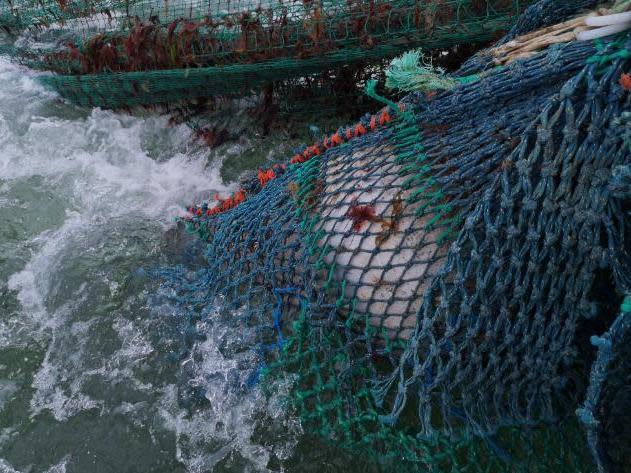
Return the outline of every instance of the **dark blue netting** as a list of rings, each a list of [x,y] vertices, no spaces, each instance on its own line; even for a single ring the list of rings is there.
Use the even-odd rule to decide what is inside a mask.
[[[631,435],[631,299],[628,295],[622,306],[620,314],[611,327],[603,336],[595,336],[591,338],[592,344],[598,348],[598,356],[592,368],[591,381],[584,406],[577,410],[577,414],[588,430],[588,442],[595,456],[599,473],[609,471],[619,473],[630,471],[631,461],[628,452]]]
[[[207,242],[206,266],[197,272],[172,271],[168,279],[191,328],[220,309],[241,335],[244,350],[250,347],[261,369],[249,382],[287,376],[292,382],[291,404],[307,428],[342,446],[375,453],[380,460],[423,466],[439,471],[592,471],[587,441],[575,413],[598,382],[602,394],[592,394],[581,420],[591,411],[600,428],[589,427],[597,462],[613,470],[628,456],[628,426],[619,420],[629,385],[624,343],[614,342],[605,380],[591,374],[593,362],[600,358],[589,339],[610,329],[623,295],[629,292],[629,149],[627,121],[631,98],[619,78],[630,69],[631,41],[625,34],[595,44],[574,42],[551,47],[529,59],[486,71],[477,81],[431,97],[418,94],[407,96],[405,113],[392,108],[394,123],[292,167],[226,214],[194,217],[189,224]]]
[[[527,8],[515,25],[499,43],[504,43],[524,34],[559,23],[585,10],[593,9],[601,3],[600,0],[542,0]]]

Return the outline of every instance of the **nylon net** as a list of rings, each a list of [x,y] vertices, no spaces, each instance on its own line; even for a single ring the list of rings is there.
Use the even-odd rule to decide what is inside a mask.
[[[0,25],[18,40],[4,50],[27,65],[58,73],[42,78],[63,96],[78,104],[113,108],[188,100],[216,95],[239,94],[265,83],[300,77],[362,61],[375,61],[420,45],[429,48],[447,47],[460,43],[481,43],[493,39],[510,27],[529,0],[430,0],[360,1],[318,0],[302,2],[285,0],[266,2],[248,0],[203,2],[187,0],[89,0],[3,0],[0,6]]]
[[[572,42],[555,45],[529,58],[497,68],[481,53],[450,78],[459,83],[449,90],[427,94],[415,93],[350,127],[345,127],[293,157],[290,164],[263,171],[231,198],[192,206],[187,225],[207,243],[204,267],[194,272],[176,268],[166,275],[193,333],[198,320],[210,321],[216,306],[227,312],[244,345],[253,347],[260,368],[254,380],[273,390],[278,378],[291,381],[290,404],[306,428],[341,447],[361,452],[399,470],[460,471],[592,471],[596,466],[618,472],[628,468],[629,432],[628,298],[618,319],[616,315],[624,294],[629,294],[629,120],[631,37],[622,35],[595,43]],[[555,21],[549,14],[552,2],[544,1],[531,8],[512,35]],[[569,15],[596,2],[564,2],[560,15]]]
[[[592,371],[592,380],[584,406],[576,411],[588,430],[588,441],[594,453],[599,471],[625,472],[631,469],[628,452],[628,441],[631,437],[629,426],[631,407],[631,355],[630,351],[631,341],[631,298],[627,295],[619,316],[608,331],[602,337],[592,336],[592,344],[598,348],[598,355]]]

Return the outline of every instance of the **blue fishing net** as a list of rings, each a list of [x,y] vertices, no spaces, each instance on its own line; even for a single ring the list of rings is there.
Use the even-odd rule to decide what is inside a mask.
[[[560,44],[507,66],[493,67],[483,54],[468,62],[459,73],[476,76],[453,89],[435,94],[410,94],[401,106],[386,104],[389,119],[365,124],[374,131],[356,137],[348,127],[336,133],[349,138],[322,153],[275,171],[273,180],[253,181],[226,213],[211,212],[212,202],[196,208],[187,226],[207,243],[204,264],[197,272],[177,268],[163,272],[183,315],[184,346],[194,343],[196,324],[220,308],[260,367],[248,382],[271,387],[279,377],[291,380],[290,404],[306,428],[343,447],[369,453],[384,464],[434,471],[592,471],[594,466],[622,472],[629,453],[628,426],[619,419],[629,405],[628,324],[615,319],[624,294],[629,294],[629,150],[628,117],[631,95],[619,80],[631,67],[631,38],[624,34],[597,42]],[[550,23],[550,2],[541,2],[520,22],[521,32]],[[563,2],[563,17],[595,2]],[[610,332],[606,343],[590,337]]]
[[[587,398],[583,406],[577,409],[577,414],[586,427],[589,445],[595,456],[598,471],[625,472],[631,467],[628,451],[629,440],[631,436],[630,426],[631,415],[631,299],[628,295],[621,308],[620,314],[606,333],[601,336],[593,336],[591,340],[593,345],[598,348],[598,356],[592,368],[591,382],[587,394]]]

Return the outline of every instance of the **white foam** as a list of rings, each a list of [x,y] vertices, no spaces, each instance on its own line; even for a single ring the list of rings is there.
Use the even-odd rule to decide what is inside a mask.
[[[35,373],[32,385],[35,391],[30,403],[32,416],[36,416],[45,409],[50,411],[56,420],[62,422],[82,411],[96,408],[100,409],[103,405],[102,401],[93,399],[82,392],[82,386],[86,376],[82,371],[91,322],[75,322],[69,326],[69,334],[61,334],[54,330],[45,356],[39,370]],[[68,344],[58,344],[58,337],[72,338],[73,352],[67,353]]]
[[[0,379],[0,413],[7,402],[11,400],[11,399],[18,389],[17,383],[13,381],[8,380],[4,379]]]
[[[67,465],[71,458],[71,456],[67,455],[59,462],[46,469],[43,473],[66,473],[67,469]],[[29,467],[21,471],[16,469],[7,461],[1,458],[0,459],[0,473],[32,473],[32,469]]]
[[[19,471],[15,469],[5,460],[1,458],[0,459],[0,473],[20,473]]]
[[[3,321],[2,338],[11,344],[11,330],[15,328],[48,342],[44,359],[33,380],[35,392],[31,401],[31,416],[49,409],[57,420],[63,421],[86,409],[103,408],[103,403],[82,393],[82,387],[89,376],[98,374],[118,381],[135,379],[130,365],[153,350],[127,321],[115,320],[113,326],[121,339],[121,349],[96,368],[85,363],[90,322],[76,321],[92,289],[81,284],[65,288],[67,302],[59,306],[53,290],[68,269],[69,261],[81,261],[82,256],[77,250],[107,254],[115,252],[125,255],[126,248],[111,242],[100,244],[99,237],[112,221],[124,221],[131,225],[137,223],[154,227],[156,241],[192,197],[224,190],[217,167],[207,168],[204,152],[189,146],[191,135],[186,127],[169,127],[166,119],[161,117],[139,118],[97,109],[87,113],[68,106],[57,106],[57,113],[50,113],[56,98],[37,84],[32,75],[0,58],[0,193],[9,194],[20,186],[29,188],[35,181],[54,204],[66,207],[61,220],[51,220],[46,230],[32,236],[26,244],[32,249],[30,257],[22,269],[8,276],[7,285],[16,295],[21,307],[20,322],[12,325]],[[26,201],[19,206],[25,220],[47,218],[33,206],[50,204]],[[2,206],[15,206],[15,199],[3,198]],[[135,389],[147,389],[143,383],[134,382]]]
[[[264,395],[256,388],[247,389],[244,382],[258,366],[250,351],[236,351],[231,356],[225,353],[233,351],[226,346],[236,342],[234,328],[229,328],[216,320],[199,327],[207,337],[205,341],[196,344],[190,357],[182,362],[182,369],[190,373],[189,384],[205,388],[209,406],[191,414],[177,405],[177,387],[169,385],[164,391],[159,412],[166,428],[175,432],[177,445],[177,457],[191,473],[212,471],[220,463],[236,456],[246,460],[250,471],[266,471],[272,452],[272,447],[262,446],[256,438],[256,429],[264,425],[267,435],[274,435],[273,452],[279,458],[284,459],[293,451],[301,430],[300,422],[287,416],[280,402],[284,393],[285,386],[279,385],[275,395],[270,398]],[[215,445],[215,449],[209,449],[209,445]]]
[[[128,216],[151,219],[165,228],[169,226],[193,196],[224,190],[217,167],[207,169],[203,154],[188,156],[186,146],[191,137],[186,127],[169,128],[165,117],[136,118],[96,109],[84,118],[70,119],[38,115],[30,104],[50,100],[50,95],[37,85],[29,75],[0,59],[0,83],[12,86],[0,88],[0,179],[4,190],[33,178],[43,178],[47,188],[53,189],[51,198],[64,202],[67,207],[66,218],[57,229],[47,230],[31,239],[30,244],[37,249],[23,269],[9,277],[8,287],[18,292],[18,298],[25,312],[41,320],[45,318],[44,300],[47,292],[47,284],[54,275],[57,260],[77,238],[90,232],[90,228],[112,219]],[[157,150],[157,158],[149,155],[141,139],[146,134],[165,135],[164,150]],[[26,96],[25,105],[19,113],[14,106],[3,107],[4,99]],[[8,129],[7,120],[29,123],[25,129]]]
[[[101,356],[96,364],[89,354],[94,353],[90,346],[95,341],[94,333],[100,330],[99,319],[92,319],[86,322],[76,322],[65,326],[63,331],[53,332],[53,338],[50,342],[43,362],[34,377],[33,384],[35,392],[31,400],[31,416],[36,416],[44,410],[50,411],[57,421],[62,422],[85,410],[96,409],[103,415],[120,412],[130,412],[139,407],[148,407],[141,404],[134,405],[126,402],[112,408],[107,407],[105,399],[94,399],[84,393],[85,385],[93,379],[98,378],[113,386],[125,384],[137,392],[143,392],[151,396],[154,386],[150,383],[144,383],[138,380],[134,371],[140,361],[153,352],[153,348],[133,323],[127,320],[116,317],[111,324],[120,337],[120,347],[108,356]],[[68,353],[68,348],[72,346],[72,352]]]
[[[96,109],[88,112],[55,103],[55,96],[39,86],[28,72],[0,60],[0,115],[0,206],[17,209],[24,215],[27,238],[22,244],[30,251],[20,269],[6,276],[8,289],[13,290],[20,305],[20,317],[0,323],[0,341],[11,344],[18,329],[44,345],[43,360],[33,375],[29,415],[35,420],[46,410],[60,423],[91,409],[103,415],[125,414],[137,426],[150,429],[156,415],[165,428],[175,433],[177,458],[192,472],[206,471],[236,455],[251,465],[251,470],[264,471],[272,453],[271,447],[262,446],[255,436],[260,416],[282,424],[283,440],[275,443],[273,453],[281,458],[290,454],[298,436],[299,424],[285,417],[277,399],[268,400],[256,390],[243,390],[233,379],[246,376],[255,366],[246,359],[227,356],[219,350],[221,343],[235,334],[220,325],[203,328],[209,335],[208,340],[196,346],[192,381],[207,389],[210,407],[191,413],[179,408],[175,384],[157,385],[138,375],[142,365],[154,355],[154,348],[146,336],[146,321],[126,318],[124,308],[94,316],[92,300],[99,297],[114,298],[120,290],[118,282],[96,264],[136,257],[125,244],[135,238],[153,238],[152,245],[159,245],[163,232],[194,196],[207,196],[228,190],[220,180],[218,163],[209,168],[206,153],[190,145],[191,135],[185,127],[169,127],[165,118],[155,117],[138,118]],[[142,394],[146,401],[113,403],[86,387],[96,379],[103,384]],[[47,201],[35,202],[11,196],[19,186],[38,189],[43,198],[62,208],[61,212],[38,212],[34,205],[53,205]],[[98,345],[100,331],[107,329],[112,332],[107,350]],[[71,460],[70,456],[49,469],[49,473],[63,473]],[[29,219],[51,219],[32,233],[28,233]],[[83,263],[93,265],[73,278],[69,274]],[[0,472],[12,472],[10,463],[0,462]],[[144,228],[135,232],[133,225]]]

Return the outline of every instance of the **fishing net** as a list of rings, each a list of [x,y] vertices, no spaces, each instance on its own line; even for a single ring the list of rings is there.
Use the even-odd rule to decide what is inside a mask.
[[[385,108],[301,151],[286,165],[262,171],[232,197],[191,207],[187,226],[207,243],[203,268],[190,272],[178,267],[165,274],[184,315],[183,345],[192,343],[198,321],[211,322],[220,306],[245,347],[251,347],[260,368],[251,381],[273,390],[279,378],[291,382],[290,404],[308,431],[402,471],[592,471],[595,464],[604,471],[628,471],[629,431],[628,299],[616,320],[623,295],[629,293],[630,173],[629,109],[631,100],[631,36],[624,34],[596,42],[566,42],[498,68],[487,54],[477,55],[455,74],[442,77],[441,91],[410,94],[399,104],[385,101]],[[555,13],[546,0],[529,9],[511,34],[518,35],[557,21],[597,2],[564,2]]]
[[[248,0],[204,2],[198,1],[136,0],[82,1],[66,0],[4,0],[0,5],[0,25],[12,35],[21,34],[5,51],[29,66],[57,72],[42,79],[66,98],[78,104],[114,108],[170,102],[218,95],[241,94],[264,83],[300,77],[362,61],[376,61],[419,45],[429,48],[447,47],[460,43],[481,43],[493,39],[511,26],[519,12],[528,4],[529,0],[437,0],[349,1],[326,0],[261,2]]]
[[[590,446],[595,453],[598,471],[625,472],[630,471],[631,465],[628,452],[631,433],[629,429],[631,417],[631,299],[628,295],[622,305],[619,317],[615,320],[610,329],[602,337],[592,336],[592,342],[598,349],[598,355],[592,371],[592,382],[587,393],[587,399],[584,406],[578,409],[577,413],[588,429],[588,439]]]
[[[324,71],[303,77],[266,84],[261,91],[238,97],[213,97],[205,100],[194,107],[188,102],[168,108],[173,121],[186,123],[211,147],[219,146],[223,141],[222,137],[256,133],[267,136],[274,131],[283,135],[287,143],[293,141],[293,145],[288,147],[279,159],[291,152],[292,147],[318,138],[322,130],[332,129],[341,122],[348,121],[372,109],[375,103],[362,92],[367,81],[377,79],[383,81],[387,61],[371,64],[360,63],[333,70]]]

